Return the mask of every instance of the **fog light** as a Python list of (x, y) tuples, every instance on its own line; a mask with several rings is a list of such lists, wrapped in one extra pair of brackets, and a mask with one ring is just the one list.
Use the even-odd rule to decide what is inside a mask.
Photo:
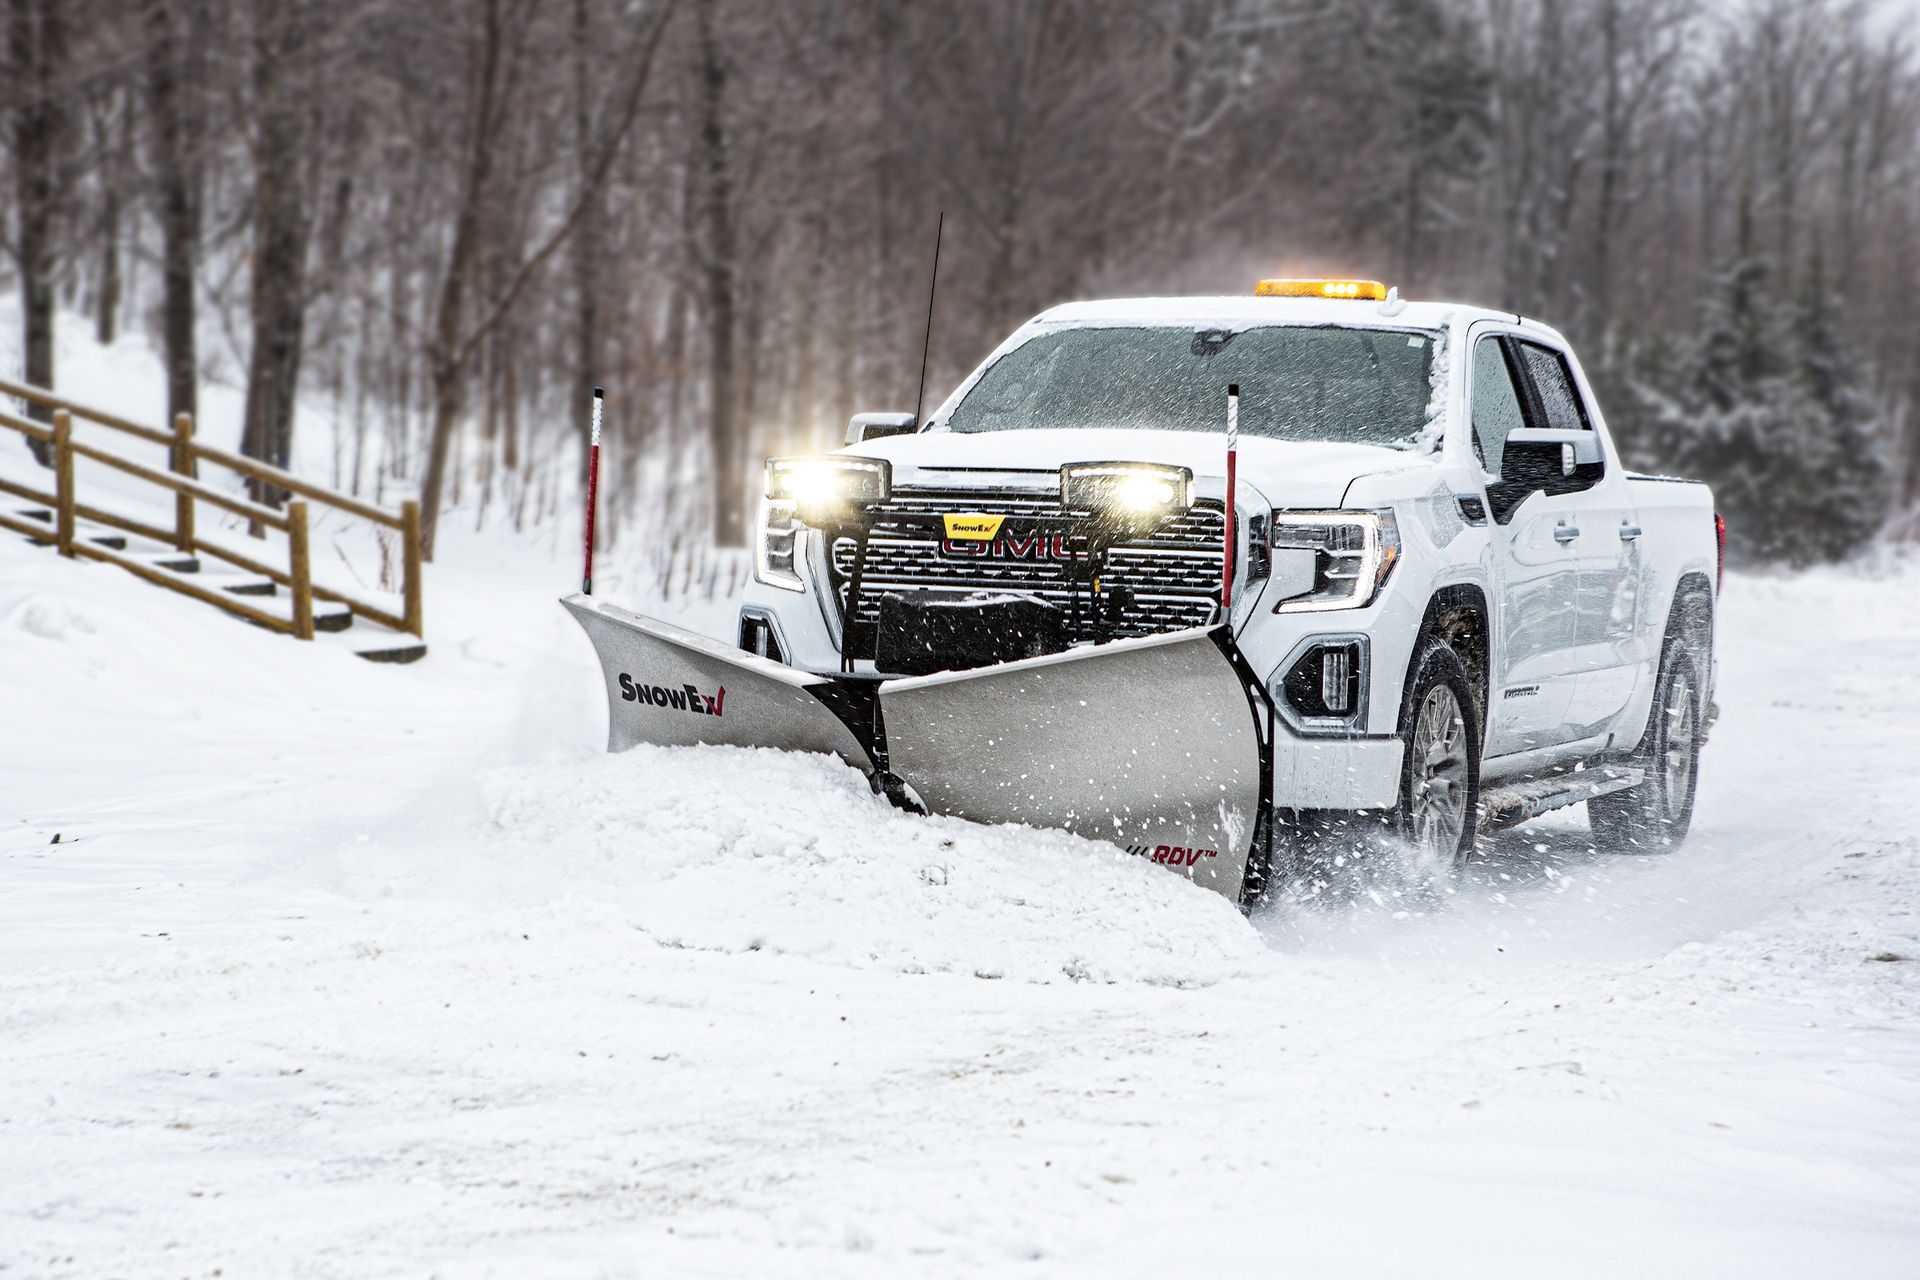
[(1370, 688), (1370, 642), (1365, 634), (1349, 633), (1302, 638), (1268, 680), (1269, 692), (1284, 721), (1297, 733), (1348, 736), (1365, 732)]
[(1351, 675), (1351, 651), (1345, 647), (1325, 649), (1322, 656), (1321, 689), (1321, 699), (1327, 711), (1333, 714), (1345, 714), (1349, 709), (1349, 682)]
[(758, 613), (742, 613), (739, 630), (739, 648), (743, 650), (778, 662), (787, 663), (787, 658), (769, 616)]

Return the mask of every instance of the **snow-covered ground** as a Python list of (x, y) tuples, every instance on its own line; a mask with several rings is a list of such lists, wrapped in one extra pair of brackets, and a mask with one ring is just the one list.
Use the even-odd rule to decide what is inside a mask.
[[(1733, 581), (1726, 600), (1724, 716), (1706, 757), (1695, 840), (1670, 858), (1594, 856), (1577, 816), (1506, 835), (1438, 902), (1368, 872), (1242, 918), (1215, 896), (1099, 844), (892, 813), (838, 764), (763, 752), (598, 752), (605, 719), (590, 647), (555, 603), (572, 565), (456, 531), (429, 583), (431, 658), (389, 669), (261, 633), (102, 567), (0, 541), (0, 1272), (10, 1276), (1188, 1274), (1910, 1276), (1920, 1270), (1920, 787), (1920, 572)], [(724, 628), (723, 602), (688, 620)]]
[[(430, 658), (394, 669), (259, 632), (120, 573), (0, 537), (0, 1276), (515, 1276), (712, 1275), (1911, 1276), (1920, 1273), (1920, 650), (1920, 568), (1729, 583), (1720, 723), (1706, 757), (1694, 841), (1669, 858), (1595, 855), (1577, 813), (1502, 836), (1441, 896), (1367, 862), (1332, 869), (1246, 920), (1216, 896), (1101, 844), (894, 813), (837, 763), (748, 751), (600, 753), (606, 717), (591, 648), (554, 601), (574, 577), (571, 521), (516, 541), (450, 519), (426, 591)], [(157, 365), (142, 351), (97, 353), (62, 330), (69, 392), (132, 414), (156, 401)], [(661, 563), (629, 536), (601, 571), (615, 599), (651, 590)], [(727, 634), (729, 601), (672, 604), (685, 624)], [(210, 391), (209, 432), (233, 430), (231, 394)]]

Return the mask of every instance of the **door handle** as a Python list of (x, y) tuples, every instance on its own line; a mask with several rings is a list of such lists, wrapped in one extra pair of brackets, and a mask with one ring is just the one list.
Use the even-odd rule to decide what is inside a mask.
[(1578, 538), (1581, 532), (1579, 527), (1562, 524), (1555, 528), (1554, 537), (1557, 542), (1568, 543)]
[(1632, 541), (1641, 537), (1643, 532), (1642, 528), (1636, 525), (1624, 524), (1617, 530), (1621, 541)]

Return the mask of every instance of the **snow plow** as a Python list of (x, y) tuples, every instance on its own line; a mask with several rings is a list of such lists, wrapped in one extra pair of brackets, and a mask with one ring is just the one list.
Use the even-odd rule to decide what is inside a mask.
[(563, 601), (594, 643), (606, 682), (611, 752), (638, 744), (758, 746), (833, 754), (866, 774), (875, 788), (903, 807), (982, 822), (1057, 827), (1111, 843), (1240, 901), (1258, 842), (1267, 839), (1269, 752), (1274, 719), (1264, 691), (1219, 625), (1151, 636), (969, 670), (891, 679), (811, 674), (576, 593)]
[(599, 651), (610, 709), (609, 745), (714, 743), (825, 752), (848, 762), (897, 804), (933, 814), (1067, 830), (1119, 846), (1245, 905), (1279, 866), (1315, 860), (1315, 843), (1387, 836), (1436, 871), (1466, 859), (1482, 831), (1581, 803), (1600, 845), (1671, 850), (1686, 837), (1713, 699), (1718, 601), (1725, 533), (1705, 485), (1626, 471), (1572, 350), (1554, 330), (1504, 311), (1402, 300), (1379, 282), (1271, 280), (1245, 298), (1133, 299), (1059, 306), (1021, 327), (930, 414), (858, 414), (840, 452), (769, 460), (735, 646), (697, 636), (592, 599), (591, 566), (568, 605)]

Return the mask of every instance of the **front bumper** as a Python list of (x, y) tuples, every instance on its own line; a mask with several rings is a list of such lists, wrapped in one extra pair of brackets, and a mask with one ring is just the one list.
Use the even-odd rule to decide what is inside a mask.
[(1282, 727), (1273, 750), (1273, 803), (1280, 808), (1346, 810), (1391, 808), (1398, 802), (1405, 743), (1398, 737), (1338, 739), (1313, 739), (1294, 736)]

